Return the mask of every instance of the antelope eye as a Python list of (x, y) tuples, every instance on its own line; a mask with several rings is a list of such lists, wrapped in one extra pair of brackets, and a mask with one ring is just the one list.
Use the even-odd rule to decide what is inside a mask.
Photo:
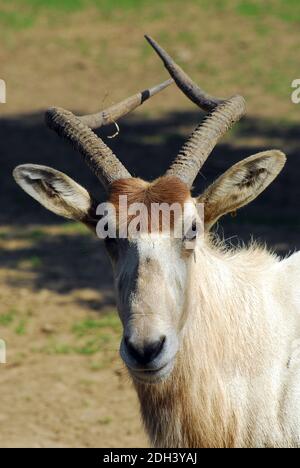
[(183, 241), (193, 241), (196, 239), (198, 232), (197, 228), (197, 224), (196, 220), (193, 220), (192, 224), (188, 230), (185, 233), (183, 237)]

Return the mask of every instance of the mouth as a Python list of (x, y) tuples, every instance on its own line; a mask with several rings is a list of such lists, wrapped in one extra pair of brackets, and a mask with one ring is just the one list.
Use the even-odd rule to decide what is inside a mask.
[(167, 379), (172, 372), (175, 362), (171, 361), (163, 366), (157, 369), (150, 369), (152, 370), (144, 369), (133, 369), (128, 367), (129, 371), (132, 376), (134, 380), (140, 383), (147, 383), (152, 384), (159, 383)]

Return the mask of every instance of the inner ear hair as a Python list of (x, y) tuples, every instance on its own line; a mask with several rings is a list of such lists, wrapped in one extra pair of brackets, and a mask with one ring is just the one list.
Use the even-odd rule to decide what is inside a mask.
[(82, 222), (94, 231), (98, 221), (96, 214), (97, 201), (88, 193), (88, 191), (68, 176), (61, 172), (46, 166), (30, 164), (25, 164), (17, 167), (13, 172), (13, 176), (22, 189), (46, 208), (58, 215), (70, 219)]
[(278, 175), (284, 166), (287, 157), (279, 150), (271, 150), (255, 154), (239, 162), (230, 168), (213, 183), (206, 190), (203, 194), (198, 197), (197, 202), (204, 204), (205, 227), (207, 231), (214, 225), (219, 218), (227, 213), (232, 212), (254, 200)]

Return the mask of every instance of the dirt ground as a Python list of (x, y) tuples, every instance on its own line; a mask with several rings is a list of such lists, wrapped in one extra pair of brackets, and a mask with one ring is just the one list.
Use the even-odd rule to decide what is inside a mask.
[[(60, 227), (40, 227), (2, 231), (1, 247), (5, 245), (0, 254), (2, 260), (0, 297), (1, 301), (0, 329), (7, 346), (7, 364), (0, 367), (1, 390), (0, 419), (2, 428), (0, 447), (126, 447), (145, 446), (146, 442), (139, 419), (137, 402), (129, 380), (118, 357), (118, 346), (120, 328), (110, 288), (106, 292), (102, 283), (110, 282), (109, 265), (98, 244), (84, 234), (69, 232)], [(102, 285), (103, 291), (97, 289), (98, 282)], [(41, 250), (36, 246), (41, 242)]]
[[(217, 230), (231, 244), (256, 238), (267, 243), (282, 256), (300, 247), (299, 227), (300, 171), (299, 107), (290, 102), (290, 83), (299, 73), (295, 52), (299, 42), (298, 24), (286, 22), (277, 17), (255, 18), (221, 10), (218, 15), (208, 8), (195, 7), (196, 2), (187, 2), (180, 14), (173, 9), (159, 12), (146, 8), (139, 12), (121, 11), (111, 17), (89, 9), (77, 13), (41, 14), (32, 26), (24, 28), (5, 26), (1, 28), (0, 75), (7, 83), (7, 104), (0, 104), (0, 224), (0, 336), (7, 344), (7, 365), (0, 365), (0, 447), (145, 447), (148, 443), (140, 420), (137, 398), (118, 354), (121, 330), (116, 311), (109, 263), (101, 243), (78, 224), (64, 221), (47, 212), (18, 188), (12, 180), (11, 171), (18, 164), (27, 162), (49, 165), (65, 172), (93, 192), (99, 200), (103, 200), (103, 191), (74, 150), (45, 127), (43, 113), (46, 107), (55, 104), (77, 111), (93, 111), (164, 79), (166, 74), (143, 40), (143, 33), (149, 32), (164, 43), (186, 69), (211, 92), (227, 96), (239, 90), (248, 98), (249, 110), (247, 118), (220, 143), (194, 185), (197, 194), (224, 170), (241, 158), (267, 148), (280, 148), (288, 154), (288, 164), (281, 175), (263, 195), (234, 218), (228, 217)], [(119, 137), (107, 141), (133, 174), (150, 179), (162, 173), (179, 149), (187, 135), (203, 116), (172, 86), (162, 98), (156, 97), (134, 115), (122, 120)], [(114, 130), (109, 128), (100, 132), (104, 138)]]

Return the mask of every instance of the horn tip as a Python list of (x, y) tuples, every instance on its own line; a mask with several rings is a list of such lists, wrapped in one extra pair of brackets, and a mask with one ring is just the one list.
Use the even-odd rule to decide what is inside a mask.
[(149, 35), (145, 34), (144, 37), (147, 41), (152, 47), (153, 48), (157, 51), (158, 48), (160, 47), (158, 43)]

